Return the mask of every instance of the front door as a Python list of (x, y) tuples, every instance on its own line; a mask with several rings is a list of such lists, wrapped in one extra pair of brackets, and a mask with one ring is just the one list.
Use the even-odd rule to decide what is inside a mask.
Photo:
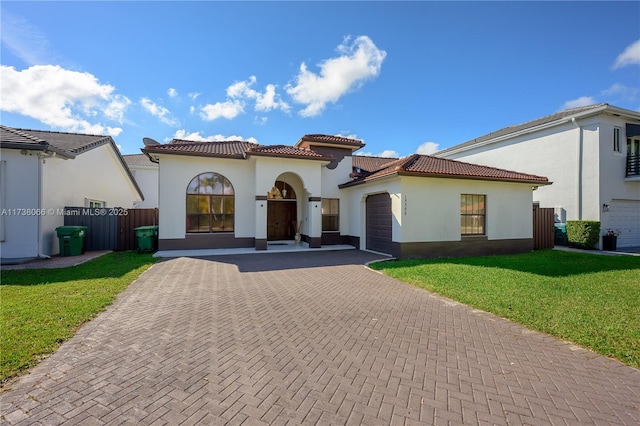
[(267, 223), (267, 241), (282, 240), (289, 240), (293, 239), (295, 234), (292, 222), (297, 219), (296, 208), (296, 200), (268, 200)]

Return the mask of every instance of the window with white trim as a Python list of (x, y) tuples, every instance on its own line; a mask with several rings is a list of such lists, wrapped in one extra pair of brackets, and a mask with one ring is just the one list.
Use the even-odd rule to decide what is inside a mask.
[(105, 208), (106, 206), (106, 202), (104, 201), (97, 200), (91, 199), (85, 199), (85, 206), (91, 208)]

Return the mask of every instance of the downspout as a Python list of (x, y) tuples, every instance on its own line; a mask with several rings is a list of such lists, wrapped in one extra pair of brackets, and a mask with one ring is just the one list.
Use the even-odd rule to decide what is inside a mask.
[(577, 184), (576, 192), (577, 210), (577, 219), (582, 221), (582, 186), (583, 164), (583, 132), (582, 128), (577, 121), (575, 117), (570, 120), (576, 127), (579, 133), (578, 137), (577, 150), (577, 159), (578, 159), (576, 180)]
[[(38, 154), (37, 159), (37, 175), (38, 189), (37, 193), (38, 201), (37, 209), (40, 210), (42, 207), (42, 193), (43, 195), (42, 186), (43, 181), (42, 176), (42, 162), (44, 161)], [(38, 257), (42, 257), (42, 239), (41, 235), (42, 223), (42, 215), (36, 215), (37, 219), (37, 249)]]
[[(48, 153), (48, 155), (44, 155), (40, 154), (37, 155), (38, 161), (38, 210), (42, 210), (43, 206), (43, 164), (45, 164), (45, 159), (50, 158), (55, 156), (55, 153)], [(41, 214), (37, 216), (37, 235), (38, 257), (46, 259), (50, 258), (50, 256), (43, 253), (42, 246), (42, 218), (45, 216)]]

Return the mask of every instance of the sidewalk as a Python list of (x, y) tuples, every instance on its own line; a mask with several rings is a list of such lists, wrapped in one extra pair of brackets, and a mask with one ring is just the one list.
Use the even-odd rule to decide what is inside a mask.
[(26, 259), (23, 261), (18, 261), (7, 264), (3, 263), (0, 267), (0, 269), (5, 270), (39, 269), (65, 268), (66, 267), (76, 266), (111, 252), (110, 250), (105, 250), (103, 251), (88, 251), (78, 256), (62, 256), (56, 255), (49, 258), (44, 258)]
[(568, 247), (569, 246), (559, 246), (557, 245), (553, 248), (556, 250), (579, 252), (589, 254), (601, 255), (618, 256), (640, 256), (640, 247), (627, 247), (621, 248), (615, 251), (593, 250), (586, 250)]

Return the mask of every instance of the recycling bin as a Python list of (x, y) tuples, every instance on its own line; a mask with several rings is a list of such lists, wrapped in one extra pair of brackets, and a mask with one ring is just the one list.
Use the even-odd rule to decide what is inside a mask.
[(62, 226), (55, 229), (59, 240), (59, 248), (60, 256), (77, 256), (84, 253), (84, 238), (86, 234), (87, 226)]
[(158, 225), (154, 226), (146, 226), (138, 227), (134, 229), (137, 242), (137, 253), (152, 252), (156, 250), (157, 243), (158, 229)]

